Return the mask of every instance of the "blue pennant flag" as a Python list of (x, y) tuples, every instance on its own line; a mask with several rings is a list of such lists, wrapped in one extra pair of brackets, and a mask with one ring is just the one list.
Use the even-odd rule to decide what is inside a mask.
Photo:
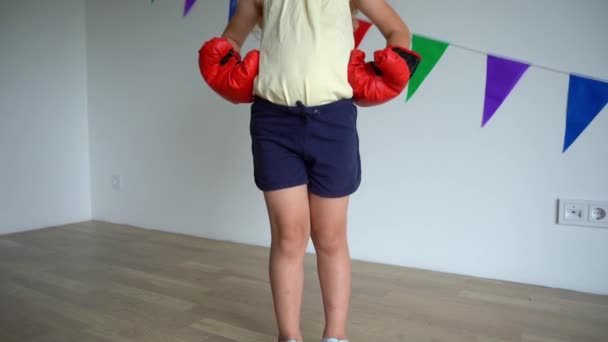
[(564, 153), (577, 139), (608, 103), (608, 83), (596, 80), (578, 76), (570, 75), (568, 102), (565, 136), (563, 150)]
[(230, 21), (234, 15), (236, 11), (237, 5), (237, 0), (230, 0), (229, 16), (228, 20)]

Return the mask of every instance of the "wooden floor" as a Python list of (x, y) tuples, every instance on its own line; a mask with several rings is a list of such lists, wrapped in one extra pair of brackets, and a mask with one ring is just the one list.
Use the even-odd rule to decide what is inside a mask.
[[(0, 342), (59, 341), (100, 342), (104, 341), (247, 342), (276, 341), (274, 317), (267, 273), (267, 249), (97, 222), (85, 223), (0, 236)], [(608, 297), (553, 289), (360, 262), (353, 262), (353, 291), (349, 330), (351, 342), (401, 341), (416, 342), (493, 342), (516, 341), (534, 342), (583, 341), (608, 342)], [(306, 341), (318, 341), (323, 325), (322, 308), (314, 256), (308, 255), (306, 261), (306, 284), (302, 327)]]

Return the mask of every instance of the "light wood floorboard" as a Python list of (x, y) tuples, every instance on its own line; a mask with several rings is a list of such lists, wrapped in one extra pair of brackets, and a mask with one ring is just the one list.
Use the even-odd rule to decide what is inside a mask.
[[(0, 236), (0, 342), (68, 342), (75, 341), (108, 342), (146, 341), (187, 342), (269, 342), (276, 341), (274, 316), (267, 272), (268, 249), (101, 222), (85, 222), (69, 225)], [(608, 297), (557, 289), (363, 262), (354, 260), (352, 301), (349, 328), (350, 342), (395, 341), (424, 342), (608, 342)], [(318, 341), (323, 327), (322, 306), (314, 256), (307, 255), (302, 327), (306, 341)]]

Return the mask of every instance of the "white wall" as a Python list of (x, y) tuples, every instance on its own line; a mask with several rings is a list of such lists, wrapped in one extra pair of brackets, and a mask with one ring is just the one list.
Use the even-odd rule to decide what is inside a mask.
[[(603, 180), (608, 172), (605, 150), (608, 136), (608, 114), (605, 110), (566, 154), (562, 154), (568, 76), (531, 68), (487, 127), (480, 129), (485, 75), (485, 56), (451, 48), (409, 104), (401, 98), (381, 107), (360, 110), (359, 120), (364, 180), (359, 192), (351, 200), (349, 235), (353, 258), (470, 275), (608, 294), (607, 244), (608, 230), (556, 226), (556, 199), (561, 196), (608, 200), (608, 184)], [(260, 245), (270, 243), (263, 198), (253, 184), (248, 105), (235, 106), (222, 101), (205, 86), (197, 69), (197, 51), (203, 41), (222, 32), (227, 18), (227, 2), (199, 2), (187, 18), (181, 18), (182, 2), (111, 1), (87, 1), (87, 23), (93, 214), (96, 219)], [(470, 47), (552, 67), (608, 79), (608, 53), (604, 42), (608, 32), (602, 15), (608, 8), (604, 1), (484, 1), (392, 1), (415, 32)], [(361, 46), (370, 53), (384, 44), (378, 32), (373, 30)], [(111, 190), (110, 175), (121, 174), (124, 182), (122, 191)], [(256, 46), (252, 38), (245, 49)]]
[(84, 2), (80, 0), (0, 1), (0, 234), (91, 219), (88, 128), (86, 94), (86, 63)]

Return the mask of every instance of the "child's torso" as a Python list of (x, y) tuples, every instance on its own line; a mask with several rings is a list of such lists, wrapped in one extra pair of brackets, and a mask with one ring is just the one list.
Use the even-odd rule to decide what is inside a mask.
[(257, 95), (277, 104), (294, 105), (297, 100), (307, 105), (318, 105), (352, 97), (352, 89), (348, 82), (347, 70), (350, 53), (354, 46), (351, 11), (349, 0), (263, 0), (263, 25), (260, 51), (261, 55), (259, 76), (256, 81), (254, 90)]

